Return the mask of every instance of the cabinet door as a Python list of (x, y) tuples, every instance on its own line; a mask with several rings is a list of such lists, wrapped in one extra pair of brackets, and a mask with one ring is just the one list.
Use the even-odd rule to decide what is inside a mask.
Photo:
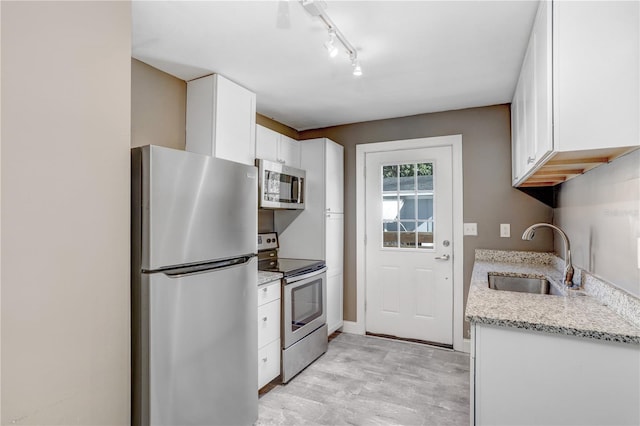
[(280, 138), (278, 148), (279, 146), (279, 161), (291, 167), (300, 168), (301, 161), (300, 156), (300, 142), (297, 141), (284, 135), (279, 135)]
[(533, 147), (531, 154), (536, 164), (545, 158), (553, 149), (552, 120), (552, 58), (551, 35), (551, 17), (552, 9), (548, 2), (542, 1), (539, 6), (532, 33), (533, 66), (535, 120), (535, 136), (531, 143)]
[(342, 214), (327, 213), (325, 220), (325, 256), (326, 264), (328, 269), (327, 274), (329, 275), (337, 273), (343, 270), (343, 255), (344, 251), (343, 247), (344, 241), (343, 234), (344, 236), (344, 215)]
[(640, 144), (640, 43), (640, 1), (584, 1), (576, 2), (554, 1), (553, 6), (554, 148), (559, 151), (569, 151), (617, 147), (636, 146)]
[[(523, 425), (527, 424), (600, 425), (640, 425), (640, 411), (637, 404), (640, 399), (640, 348), (636, 345), (612, 342), (519, 329), (477, 324), (475, 328), (475, 425)], [(568, 401), (560, 402), (558, 396), (568, 396)], [(571, 360), (563, 363), (557, 360)]]
[(328, 334), (331, 334), (343, 326), (343, 273), (336, 274), (338, 275), (327, 276), (327, 318)]
[(221, 158), (250, 165), (255, 165), (255, 94), (217, 74), (216, 78), (215, 145), (214, 157)]
[(523, 174), (528, 173), (533, 167), (536, 161), (535, 154), (536, 124), (535, 91), (535, 58), (533, 50), (533, 37), (531, 37), (524, 61), (521, 73), (522, 83), (522, 110), (524, 126), (523, 133), (524, 144), (522, 145), (524, 149), (520, 160), (523, 165)]
[(523, 99), (524, 97), (524, 84), (522, 74), (518, 82), (512, 103), (512, 158), (513, 178), (516, 182), (521, 180), (525, 174), (526, 166), (526, 156), (527, 152), (526, 139), (526, 128), (525, 111)]
[(518, 182), (521, 176), (520, 164), (519, 162), (521, 154), (520, 152), (521, 148), (520, 132), (522, 124), (520, 120), (521, 108), (520, 103), (520, 87), (518, 83), (511, 104), (511, 138), (512, 160), (512, 181), (514, 185)]
[(278, 339), (263, 347), (258, 349), (258, 390), (280, 375), (280, 352), (281, 354), (280, 340)]
[(257, 294), (258, 306), (260, 306), (278, 299), (280, 299), (281, 287), (280, 280), (274, 280), (274, 281), (264, 284), (258, 287)]
[(277, 162), (278, 160), (278, 153), (279, 133), (260, 125), (256, 125), (256, 158), (260, 159), (264, 159)]
[(214, 79), (211, 75), (187, 82), (186, 126), (186, 139), (185, 150), (188, 151), (211, 156), (213, 155), (214, 123)]
[(326, 184), (325, 188), (326, 194), (326, 204), (325, 208), (327, 212), (336, 213), (344, 213), (344, 148), (340, 145), (330, 140), (326, 140), (325, 153), (325, 178)]
[(258, 337), (258, 348), (262, 347), (272, 341), (279, 338), (280, 334), (280, 326), (281, 322), (280, 313), (280, 299), (278, 299), (258, 307), (257, 313)]
[(254, 166), (255, 152), (255, 94), (219, 75), (211, 75), (188, 82), (187, 87), (186, 136), (186, 150)]

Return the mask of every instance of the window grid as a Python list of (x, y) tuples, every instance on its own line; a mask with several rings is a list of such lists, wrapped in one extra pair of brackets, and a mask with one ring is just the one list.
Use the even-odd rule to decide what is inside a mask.
[(409, 162), (381, 166), (382, 192), (382, 244), (383, 248), (420, 249), (434, 249), (433, 234), (435, 222), (434, 217), (433, 162)]

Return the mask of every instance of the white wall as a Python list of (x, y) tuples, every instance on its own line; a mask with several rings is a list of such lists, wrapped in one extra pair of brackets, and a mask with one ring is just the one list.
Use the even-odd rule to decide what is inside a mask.
[[(554, 212), (554, 222), (564, 230), (570, 239), (573, 263), (578, 266), (591, 272), (634, 295), (640, 298), (640, 149), (609, 163), (596, 168), (561, 185), (558, 197), (558, 205)], [(556, 253), (563, 253), (563, 248), (556, 243)]]
[(1, 100), (2, 148), (1, 167), (1, 326), (1, 388), (2, 424), (128, 424), (130, 416), (129, 247), (131, 15), (129, 2), (2, 2), (1, 22)]

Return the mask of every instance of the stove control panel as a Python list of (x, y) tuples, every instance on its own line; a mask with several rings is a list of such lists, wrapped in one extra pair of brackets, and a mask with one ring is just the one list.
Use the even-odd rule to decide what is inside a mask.
[(277, 249), (279, 247), (277, 233), (266, 233), (258, 234), (258, 251)]

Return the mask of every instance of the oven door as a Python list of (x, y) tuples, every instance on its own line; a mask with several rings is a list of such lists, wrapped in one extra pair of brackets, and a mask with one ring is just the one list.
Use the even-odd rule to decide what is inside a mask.
[(326, 267), (319, 271), (312, 272), (292, 282), (285, 279), (283, 289), (283, 303), (282, 307), (283, 317), (282, 325), (283, 347), (285, 349), (300, 340), (326, 323)]

